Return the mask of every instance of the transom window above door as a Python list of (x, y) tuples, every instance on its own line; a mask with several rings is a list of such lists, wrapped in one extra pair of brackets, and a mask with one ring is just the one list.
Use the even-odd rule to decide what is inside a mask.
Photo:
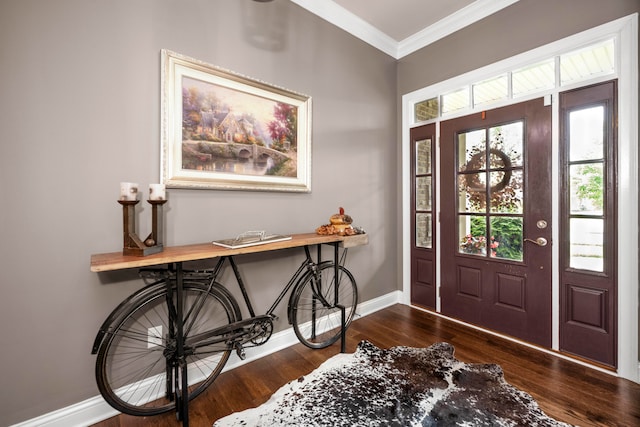
[(555, 56), (536, 63), (476, 82), (442, 94), (438, 96), (414, 103), (414, 124), (442, 117), (449, 116), (480, 107), (484, 108), (492, 104), (510, 99), (516, 99), (556, 88), (560, 88), (598, 77), (611, 75), (615, 73), (615, 44), (613, 38), (564, 54)]

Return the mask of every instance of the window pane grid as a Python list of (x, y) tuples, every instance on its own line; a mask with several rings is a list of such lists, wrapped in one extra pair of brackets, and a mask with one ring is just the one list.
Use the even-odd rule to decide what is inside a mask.
[(606, 175), (604, 123), (605, 119), (605, 109), (601, 104), (591, 107), (570, 111), (568, 119), (569, 127), (568, 131), (569, 139), (568, 150), (569, 158), (566, 164), (569, 190), (568, 198), (569, 240), (569, 267), (579, 269), (600, 272), (604, 271), (605, 212), (604, 205), (606, 198)]
[(415, 241), (416, 247), (427, 248), (432, 248), (432, 190), (433, 186), (432, 177), (432, 142), (430, 138), (415, 141), (415, 192), (414, 196), (415, 200)]
[(510, 123), (462, 133), (457, 136), (457, 189), (459, 254), (486, 257), (521, 262), (523, 258), (523, 223), (524, 165), (522, 159), (524, 144), (523, 121)]
[(443, 94), (414, 104), (414, 119), (415, 123), (434, 119), (465, 110), (523, 96), (527, 94), (549, 90), (581, 81), (615, 73), (615, 39), (603, 41), (580, 50), (557, 56), (517, 70), (479, 82), (472, 83), (455, 91)]

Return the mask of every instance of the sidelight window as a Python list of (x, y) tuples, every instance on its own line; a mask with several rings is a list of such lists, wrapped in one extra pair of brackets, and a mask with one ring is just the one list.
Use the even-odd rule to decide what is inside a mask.
[(432, 140), (430, 138), (415, 141), (415, 239), (417, 247), (426, 248), (431, 248), (433, 243), (432, 230), (433, 222), (432, 197), (433, 191), (432, 168)]

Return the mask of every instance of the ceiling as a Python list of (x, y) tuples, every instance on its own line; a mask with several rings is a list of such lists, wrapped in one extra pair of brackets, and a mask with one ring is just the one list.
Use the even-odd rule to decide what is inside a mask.
[(398, 59), (500, 10), (519, 0), (290, 0), (295, 3), (390, 55)]
[(416, 33), (435, 24), (439, 21), (455, 13), (474, 2), (474, 0), (398, 0), (391, 1), (385, 0), (332, 0), (337, 4), (364, 20), (396, 41), (399, 42)]

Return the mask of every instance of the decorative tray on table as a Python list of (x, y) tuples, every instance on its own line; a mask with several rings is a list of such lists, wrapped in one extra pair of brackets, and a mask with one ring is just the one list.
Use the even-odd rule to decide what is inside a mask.
[(269, 235), (264, 231), (249, 231), (239, 235), (235, 238), (233, 238), (218, 240), (211, 242), (215, 245), (233, 249), (278, 242), (292, 239), (292, 236), (288, 235), (277, 235), (275, 234)]

